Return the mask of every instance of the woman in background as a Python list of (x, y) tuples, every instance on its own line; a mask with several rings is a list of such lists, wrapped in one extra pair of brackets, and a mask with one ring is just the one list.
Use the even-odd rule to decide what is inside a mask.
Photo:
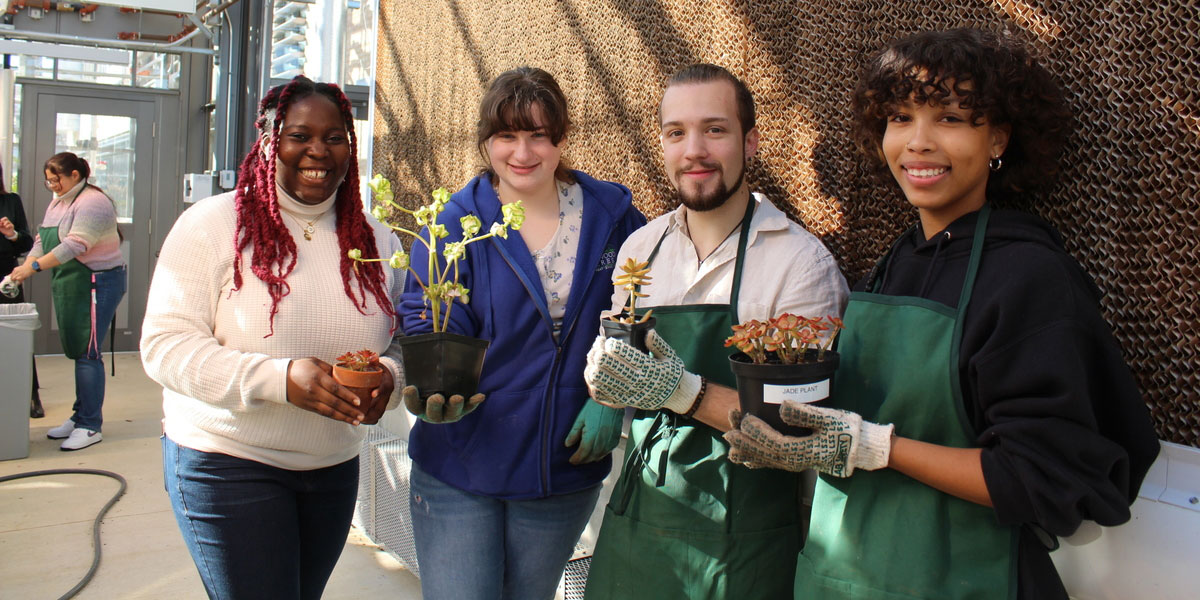
[(19, 283), (44, 270), (50, 270), (52, 298), (64, 354), (75, 361), (76, 398), (72, 416), (61, 425), (47, 430), (49, 439), (63, 439), (61, 450), (80, 450), (101, 441), (102, 413), (106, 382), (101, 347), (118, 305), (126, 290), (126, 267), (121, 253), (115, 206), (110, 198), (98, 187), (88, 182), (91, 172), (87, 161), (68, 151), (51, 156), (44, 165), (45, 185), (54, 194), (25, 262), (11, 271), (12, 280)]
[[(18, 258), (30, 251), (35, 241), (30, 231), (20, 196), (9, 191), (3, 180), (3, 167), (0, 165), (0, 234), (3, 238), (0, 242), (0, 273), (8, 275), (18, 264)], [(40, 400), (36, 370), (36, 360), (33, 360), (30, 417), (39, 419), (45, 415)], [(0, 304), (11, 304), (25, 302), (23, 286), (18, 285), (15, 297), (0, 293)]]

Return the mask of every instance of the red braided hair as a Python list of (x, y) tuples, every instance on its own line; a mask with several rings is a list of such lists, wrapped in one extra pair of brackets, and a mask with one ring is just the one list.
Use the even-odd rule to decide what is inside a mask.
[[(345, 292), (362, 315), (366, 315), (368, 291), (385, 313), (394, 316), (394, 308), (385, 288), (385, 278), (380, 262), (357, 263), (348, 256), (349, 249), (361, 248), (363, 258), (379, 258), (373, 230), (365, 217), (359, 191), (359, 176), (357, 162), (357, 143), (350, 102), (337, 85), (324, 83), (315, 83), (303, 76), (297, 76), (291, 82), (271, 89), (261, 102), (256, 125), (261, 134), (240, 166), (238, 187), (235, 194), (237, 221), (235, 232), (234, 292), (242, 286), (241, 264), (243, 251), (251, 246), (251, 270), (267, 287), (272, 300), (269, 337), (274, 334), (273, 323), (281, 299), (291, 292), (286, 280), (297, 264), (297, 247), (283, 222), (279, 210), (275, 184), (279, 134), (288, 109), (294, 102), (315, 94), (328, 98), (339, 108), (350, 139), (350, 164), (345, 178), (338, 189), (335, 203), (337, 236), (340, 250), (340, 271)], [(271, 109), (276, 112), (273, 121), (269, 118)], [(264, 140), (271, 140), (267, 148), (263, 148)], [(357, 294), (350, 283), (356, 280)]]

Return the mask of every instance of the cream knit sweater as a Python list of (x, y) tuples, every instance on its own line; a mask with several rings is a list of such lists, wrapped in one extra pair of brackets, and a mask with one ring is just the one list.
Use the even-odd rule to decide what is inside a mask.
[[(141, 340), (141, 354), (146, 373), (164, 387), (164, 432), (175, 443), (197, 450), (222, 453), (292, 470), (317, 469), (347, 461), (357, 453), (365, 430), (302, 409), (286, 402), (286, 373), (290, 360), (312, 356), (330, 363), (343, 352), (365, 348), (377, 351), (395, 379), (396, 390), (389, 407), (394, 406), (404, 380), (395, 346), (390, 349), (392, 318), (368, 295), (367, 315), (361, 314), (346, 295), (340, 274), (334, 198), (310, 207), (280, 194), (283, 221), (297, 244), (297, 264), (287, 280), (291, 292), (281, 300), (274, 322), (274, 335), (268, 338), (270, 301), (266, 286), (251, 271), (250, 247), (242, 255), (242, 289), (233, 292), (234, 233), (236, 222), (234, 192), (202, 200), (181, 214), (164, 242), (151, 285)], [(380, 256), (387, 257), (401, 245), (395, 235), (368, 216), (374, 227)], [(404, 282), (383, 262), (393, 307)], [(302, 222), (313, 221), (312, 240), (304, 240)]]

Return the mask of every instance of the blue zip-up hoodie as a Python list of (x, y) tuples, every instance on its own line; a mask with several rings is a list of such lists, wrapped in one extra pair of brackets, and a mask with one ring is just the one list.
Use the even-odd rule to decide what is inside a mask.
[[(583, 217), (576, 263), (559, 341), (554, 341), (547, 303), (534, 259), (518, 231), (510, 231), (507, 239), (495, 237), (468, 246), (466, 259), (460, 261), (460, 282), (469, 289), (469, 305), (455, 304), (447, 331), (490, 341), (478, 389), (488, 397), (477, 409), (456, 423), (442, 424), (417, 423), (410, 435), (409, 455), (423, 470), (445, 483), (472, 493), (503, 499), (530, 499), (575, 492), (597, 484), (610, 472), (611, 458), (576, 466), (567, 461), (576, 448), (563, 445), (578, 413), (589, 398), (583, 375), (587, 354), (599, 330), (599, 313), (611, 308), (612, 278), (618, 248), (646, 220), (633, 206), (628, 188), (574, 171), (583, 193)], [(481, 234), (502, 219), (501, 206), (488, 175), (483, 173), (454, 195), (437, 219), (450, 233), (442, 242), (461, 240), (460, 217), (473, 213), (482, 220)], [(432, 323), (420, 315), (426, 310), (418, 284), (410, 273), (399, 309), (405, 335), (431, 332)], [(414, 243), (410, 262), (424, 280), (428, 253), (422, 244)]]

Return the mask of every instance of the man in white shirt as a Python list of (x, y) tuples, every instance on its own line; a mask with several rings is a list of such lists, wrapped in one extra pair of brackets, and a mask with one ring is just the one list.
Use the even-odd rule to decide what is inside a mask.
[[(723, 340), (731, 334), (730, 326), (751, 319), (765, 320), (786, 312), (811, 317), (840, 316), (850, 293), (834, 259), (818, 239), (785, 217), (765, 196), (750, 193), (745, 178), (746, 163), (758, 149), (753, 97), (742, 82), (720, 66), (700, 64), (687, 67), (669, 79), (659, 110), (665, 168), (682, 206), (648, 223), (621, 246), (618, 265), (630, 257), (649, 262), (653, 283), (641, 289), (640, 306), (654, 309), (655, 329), (648, 338), (649, 355), (618, 340), (597, 338), (584, 376), (596, 401), (637, 408), (622, 474), (607, 509), (588, 578), (587, 598), (733, 597), (749, 599), (791, 597), (795, 558), (804, 536), (800, 476), (771, 470), (752, 471), (729, 462), (722, 432), (729, 429), (729, 413), (739, 403)], [(626, 303), (627, 292), (619, 288), (614, 295), (614, 312)]]

